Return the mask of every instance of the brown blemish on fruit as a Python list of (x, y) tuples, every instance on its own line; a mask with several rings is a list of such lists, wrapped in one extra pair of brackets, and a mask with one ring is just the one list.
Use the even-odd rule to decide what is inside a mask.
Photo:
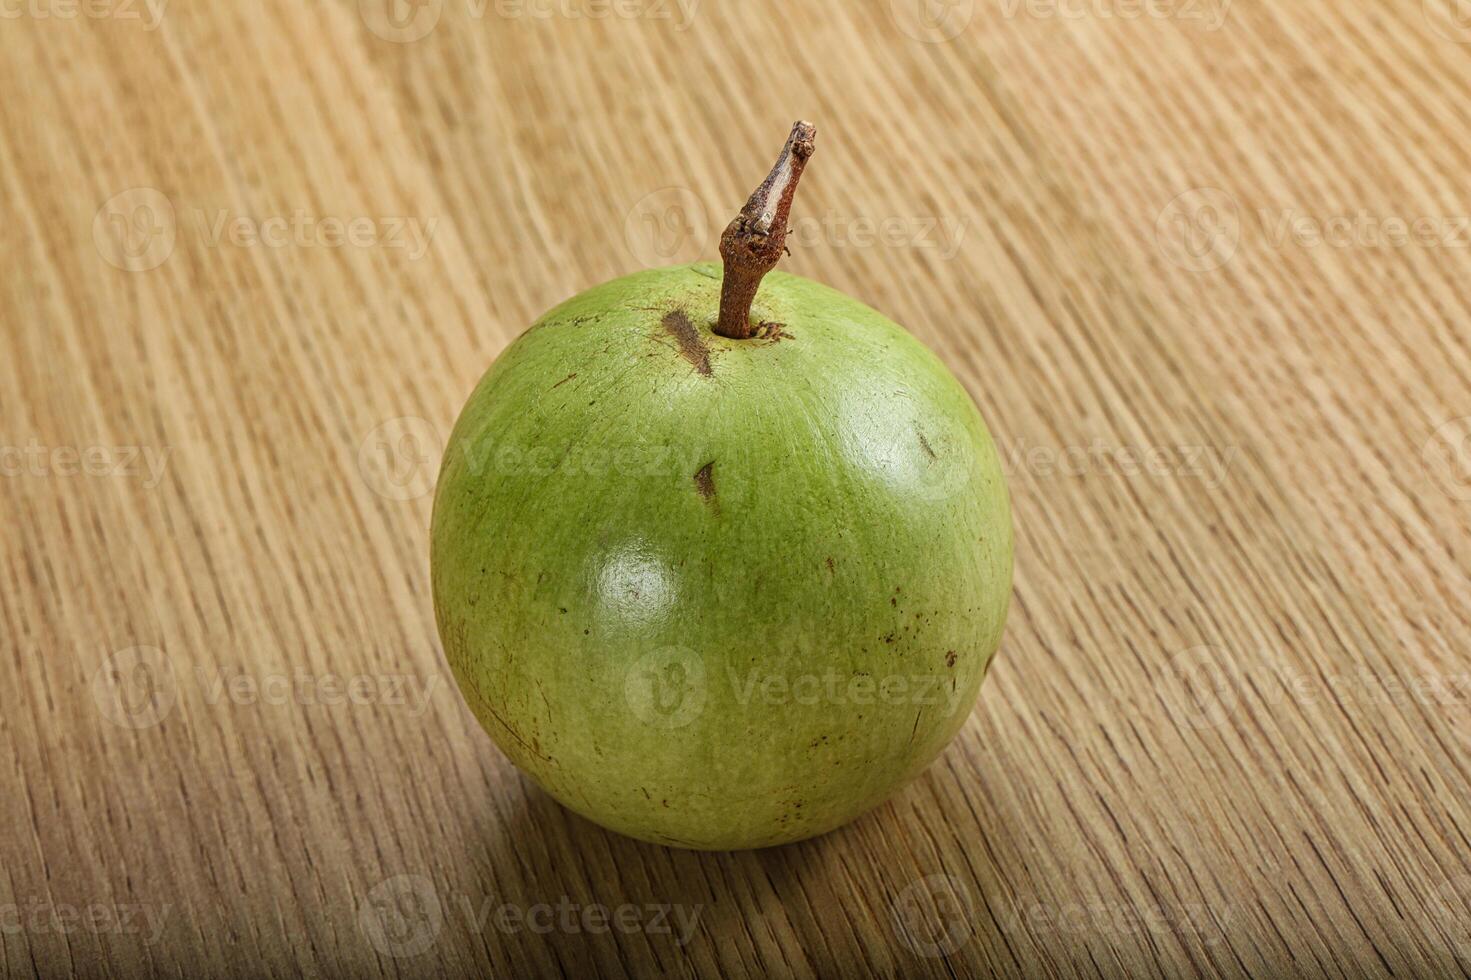
[(952, 667), (955, 665), (957, 658), (957, 653), (953, 650), (947, 652), (946, 657), (946, 663), (948, 667)]
[(825, 561), (827, 567), (830, 573), (835, 573), (835, 563), (833, 558), (830, 555)]
[(918, 438), (922, 448), (931, 461), (937, 459), (937, 455), (922, 432), (917, 432)]
[(777, 322), (762, 322), (757, 329), (756, 336), (771, 343), (776, 343), (786, 339), (793, 339), (793, 335), (787, 332), (784, 324)]
[(659, 833), (655, 835), (665, 843), (680, 847), (696, 849), (703, 846), (697, 842), (690, 841), (664, 834)]
[(717, 491), (714, 480), (713, 473), (714, 460), (700, 468), (692, 477), (697, 491), (703, 499), (718, 511)]
[(552, 386), (552, 390), (573, 379), (578, 376), (575, 371)]
[(712, 369), (709, 349), (694, 324), (683, 310), (674, 310), (666, 314), (662, 320), (662, 325), (678, 345), (679, 353), (694, 366), (698, 373), (707, 376), (712, 375)]
[(547, 762), (554, 762), (553, 758), (540, 751), (539, 741), (535, 744), (528, 742), (516, 728), (510, 725), (502, 715), (487, 701), (482, 700), (481, 703), (484, 708), (519, 745), (530, 753)]

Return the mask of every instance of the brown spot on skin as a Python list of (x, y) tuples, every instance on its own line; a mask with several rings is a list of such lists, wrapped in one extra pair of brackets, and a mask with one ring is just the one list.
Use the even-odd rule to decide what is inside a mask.
[(518, 730), (510, 725), (488, 702), (482, 701), (482, 705), (485, 709), (518, 744), (528, 751), (547, 762), (553, 762), (554, 760), (540, 751), (539, 744), (534, 745), (526, 740)]
[(955, 651), (952, 650), (947, 652), (946, 659), (946, 663), (948, 667), (953, 667), (955, 664), (957, 659), (957, 655)]
[(552, 386), (552, 390), (577, 377), (577, 374), (574, 372)]
[(717, 491), (713, 475), (714, 460), (700, 468), (692, 477), (697, 491), (703, 499), (718, 511), (718, 504)]
[(756, 336), (771, 343), (776, 343), (786, 339), (793, 339), (793, 335), (787, 332), (784, 324), (776, 322), (763, 322), (757, 329)]
[(712, 369), (709, 350), (699, 332), (686, 313), (681, 310), (675, 310), (666, 314), (661, 321), (664, 328), (677, 343), (680, 354), (693, 365), (697, 372), (706, 376), (712, 375)]
[(666, 843), (681, 847), (695, 849), (702, 847), (698, 843), (663, 834), (657, 834), (660, 840)]
[(830, 556), (826, 558), (826, 565), (830, 573), (835, 573), (835, 566), (834, 559)]
[(937, 459), (937, 455), (932, 448), (923, 433), (917, 433), (918, 438), (922, 448), (931, 461)]

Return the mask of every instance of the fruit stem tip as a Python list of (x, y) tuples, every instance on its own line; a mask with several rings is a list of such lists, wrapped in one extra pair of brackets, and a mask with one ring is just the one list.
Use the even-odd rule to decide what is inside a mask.
[(750, 339), (757, 328), (751, 323), (750, 312), (760, 282), (777, 264), (784, 250), (792, 202), (804, 168), (815, 147), (816, 128), (811, 122), (799, 121), (794, 124), (776, 164), (722, 235), (720, 249), (724, 267), (719, 320), (715, 328), (716, 334), (733, 339)]

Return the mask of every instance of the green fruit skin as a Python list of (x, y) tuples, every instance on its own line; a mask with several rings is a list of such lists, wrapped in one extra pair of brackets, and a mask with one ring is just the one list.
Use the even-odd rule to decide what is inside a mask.
[[(930, 351), (878, 312), (824, 285), (783, 273), (766, 276), (752, 318), (782, 324), (781, 336), (732, 341), (714, 334), (722, 272), (709, 263), (640, 272), (596, 287), (556, 307), (502, 353), (470, 397), (446, 447), (433, 513), (431, 563), (436, 616), (447, 659), (471, 710), (512, 761), (565, 806), (610, 829), (647, 841), (698, 849), (754, 848), (799, 840), (839, 827), (885, 799), (935, 759), (964, 723), (1001, 636), (1010, 594), (1013, 551), (1009, 506), (998, 455), (972, 400)], [(683, 343), (673, 311), (689, 318)]]

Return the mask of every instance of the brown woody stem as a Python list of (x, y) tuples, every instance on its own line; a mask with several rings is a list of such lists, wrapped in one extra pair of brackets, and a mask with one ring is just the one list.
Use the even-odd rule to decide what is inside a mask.
[(717, 334), (731, 339), (749, 339), (756, 332), (756, 325), (751, 322), (750, 311), (761, 281), (777, 264), (783, 252), (792, 201), (805, 165), (814, 150), (815, 128), (810, 122), (798, 121), (794, 125), (775, 166), (722, 235), (720, 249), (724, 264), (719, 321), (714, 329)]

